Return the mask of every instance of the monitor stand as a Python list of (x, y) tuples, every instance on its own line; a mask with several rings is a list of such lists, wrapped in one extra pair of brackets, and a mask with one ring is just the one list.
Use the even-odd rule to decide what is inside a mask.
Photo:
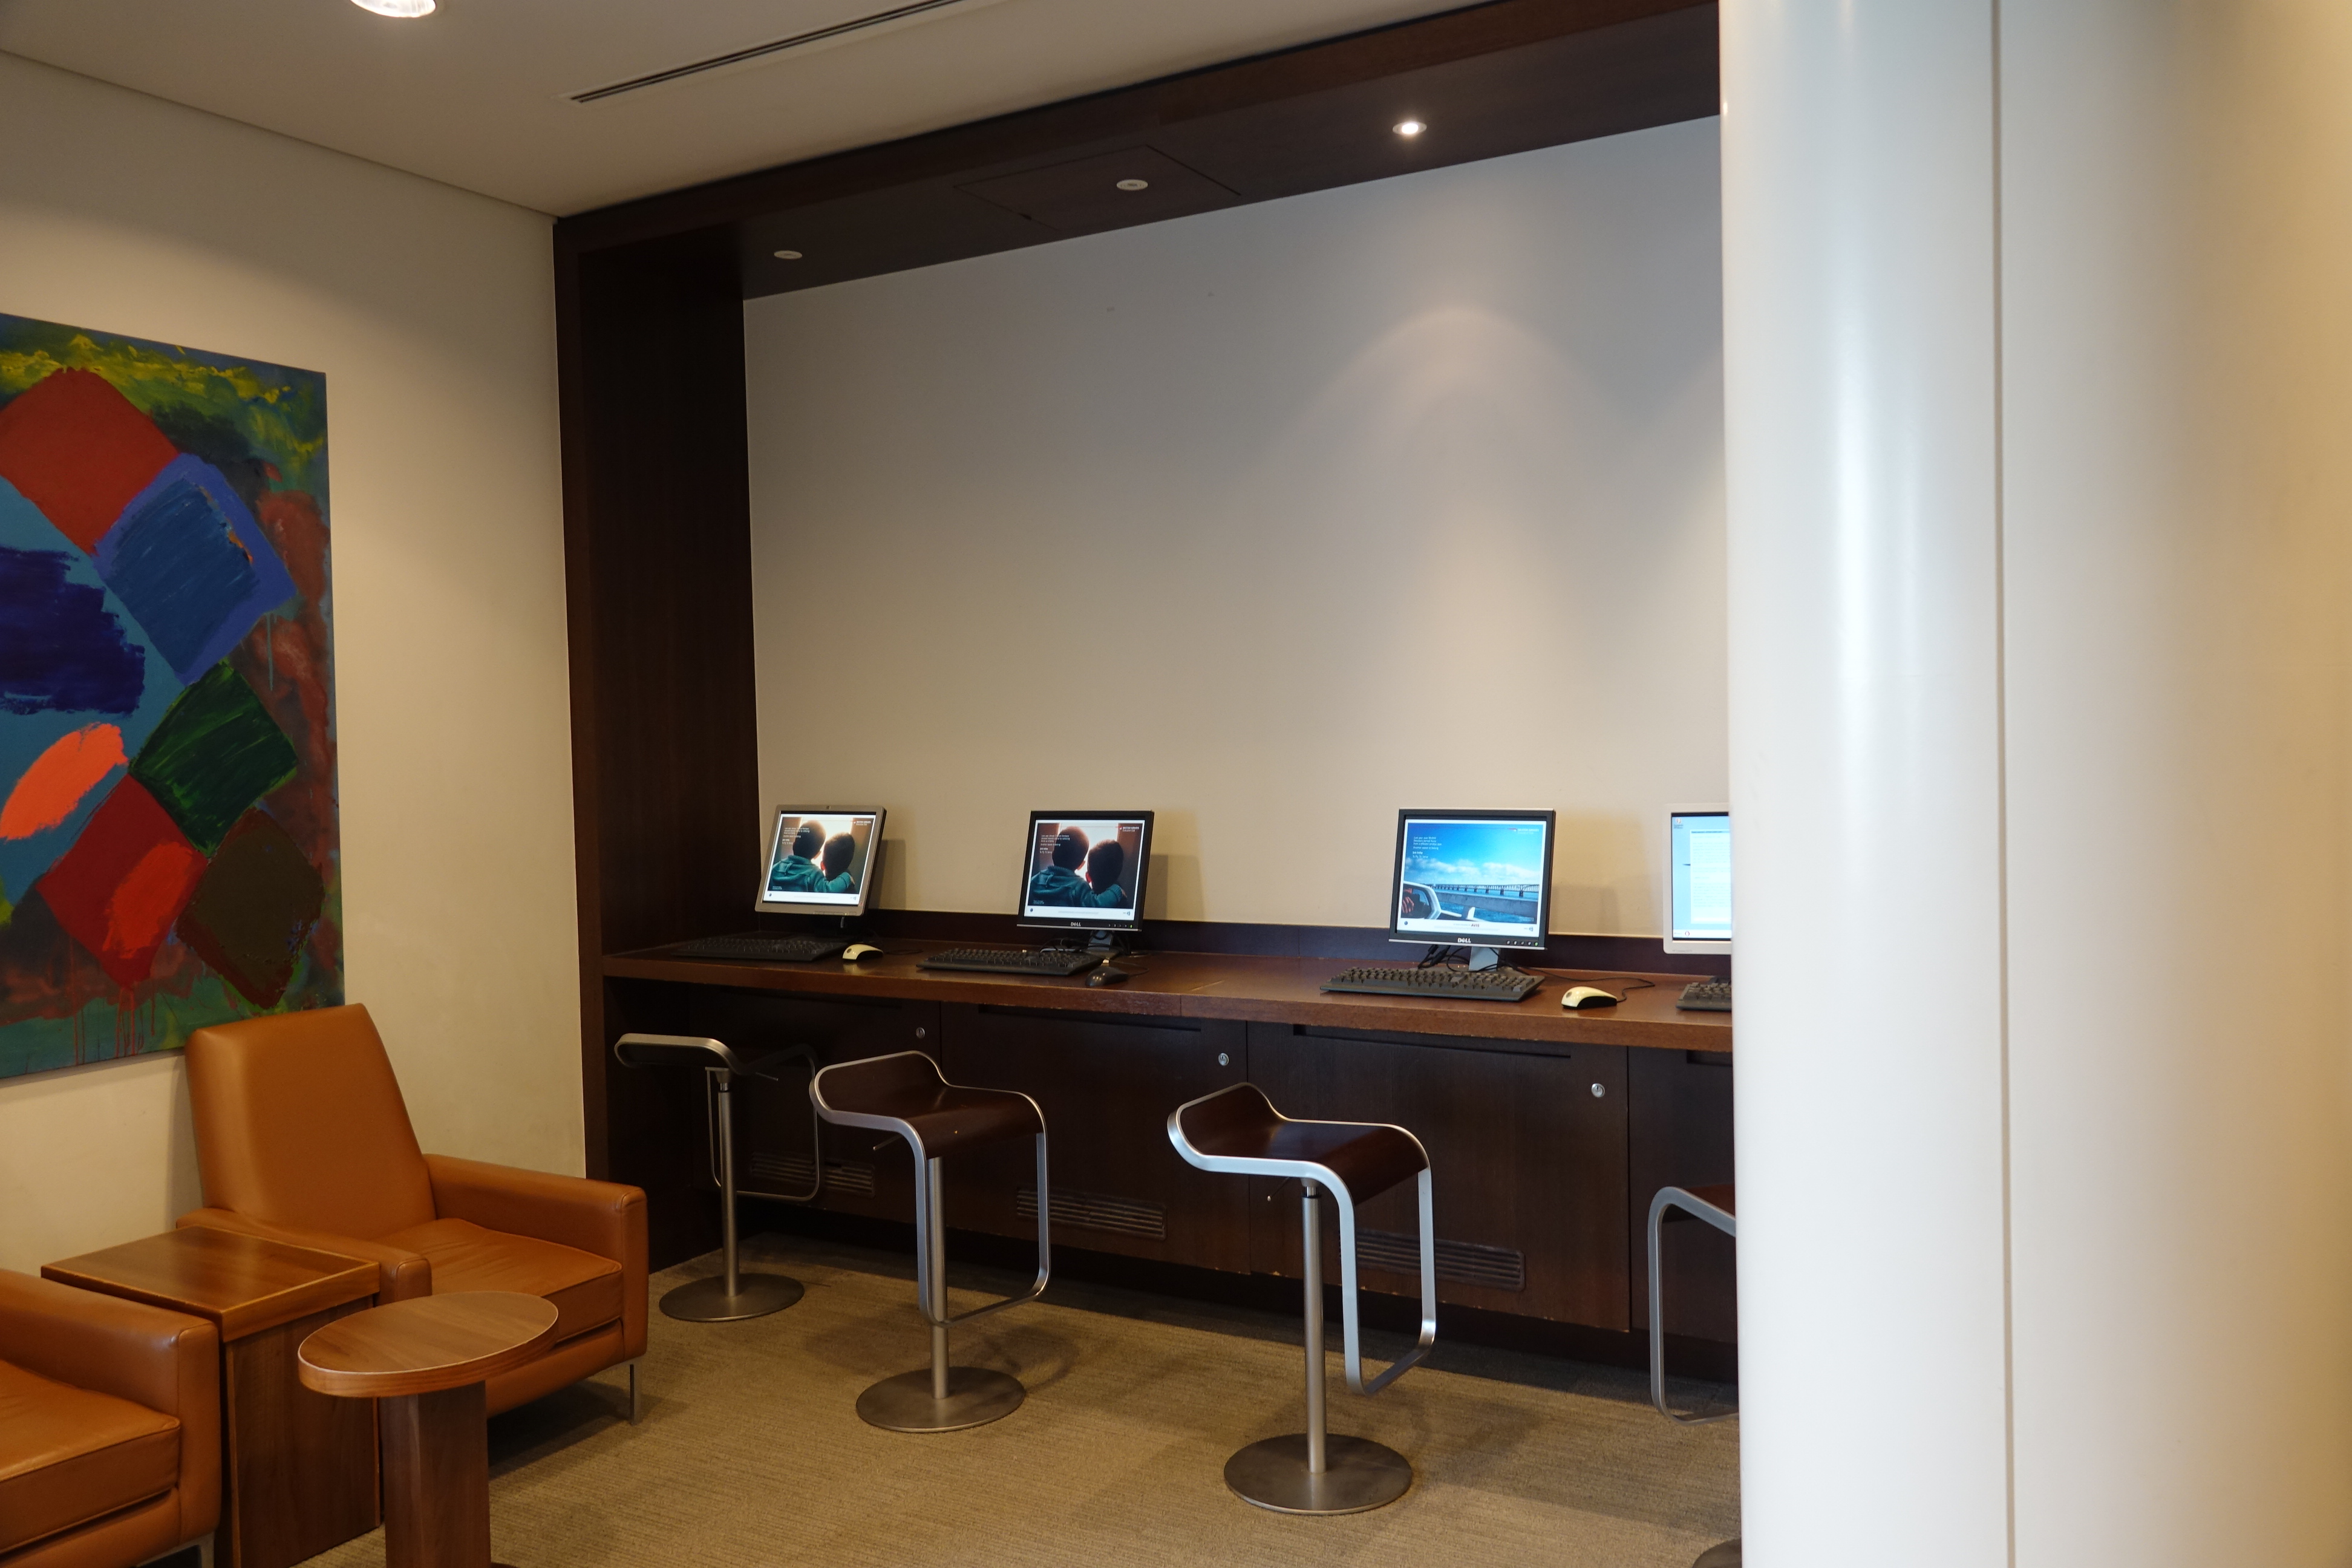
[(1110, 962), (1128, 955), (1135, 951), (1128, 933), (1107, 931), (1094, 931), (1085, 950), (1088, 954)]
[(1501, 959), (1496, 951), (1490, 947), (1474, 945), (1469, 950), (1469, 960), (1466, 967), (1473, 972), (1487, 970), (1500, 966)]

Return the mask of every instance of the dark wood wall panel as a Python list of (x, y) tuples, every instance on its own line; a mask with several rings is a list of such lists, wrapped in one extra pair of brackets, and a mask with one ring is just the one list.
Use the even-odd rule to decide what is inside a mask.
[(628, 1122), (610, 1120), (605, 1081), (611, 1071), (595, 964), (602, 952), (724, 927), (757, 878), (756, 746), (741, 307), (732, 246), (725, 233), (709, 231), (627, 249), (570, 255), (559, 271), (575, 820), (582, 932), (584, 1072), (592, 1172), (625, 1163)]

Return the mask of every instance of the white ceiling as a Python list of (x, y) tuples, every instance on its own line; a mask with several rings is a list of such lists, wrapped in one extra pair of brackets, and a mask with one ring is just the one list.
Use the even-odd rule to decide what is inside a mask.
[(894, 7), (904, 0), (443, 0), (436, 14), (414, 22), (376, 17), (346, 0), (0, 0), (0, 49), (558, 215), (948, 125), (1456, 6), (1464, 0), (967, 0), (927, 16), (583, 107), (568, 95)]

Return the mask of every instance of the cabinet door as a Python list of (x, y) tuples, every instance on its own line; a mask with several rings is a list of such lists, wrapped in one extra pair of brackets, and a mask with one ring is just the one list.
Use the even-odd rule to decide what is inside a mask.
[[(808, 1092), (809, 1071), (799, 1063), (775, 1062), (766, 1068), (776, 1076), (739, 1081), (734, 1090), (733, 1116), (739, 1188), (751, 1194), (793, 1195), (807, 1191), (813, 1173), (812, 1133), (822, 1152), (824, 1179), (814, 1205), (825, 1210), (904, 1221), (912, 1217), (913, 1161), (902, 1139), (816, 1121)], [(820, 1067), (909, 1049), (922, 1050), (939, 1061), (942, 1056), (938, 1006), (932, 1003), (880, 998), (822, 998), (705, 987), (698, 996), (692, 1032), (720, 1039), (746, 1057), (804, 1045), (813, 1050)]]
[[(1240, 1023), (1117, 1016), (961, 1005), (943, 1008), (948, 1077), (958, 1083), (1020, 1090), (1038, 1101), (1048, 1127), (1053, 1238), (1056, 1245), (1235, 1271), (1249, 1268), (1246, 1184), (1196, 1173), (1178, 1157), (1166, 1133), (1167, 1116), (1181, 1103), (1244, 1079), (1246, 1030)], [(1034, 1175), (1034, 1151), (1026, 1145), (986, 1150), (946, 1163), (947, 1206), (951, 1226), (1020, 1237), (1032, 1234)]]
[[(1646, 1215), (1657, 1189), (1671, 1184), (1687, 1189), (1733, 1181), (1733, 1112), (1731, 1054), (1640, 1048), (1630, 1053), (1630, 1299), (1634, 1326), (1647, 1331), (1648, 1311)], [(1661, 1264), (1668, 1334), (1727, 1342), (1737, 1341), (1736, 1242), (1705, 1223), (1685, 1219), (1661, 1226)]]
[[(1249, 1075), (1283, 1113), (1294, 1118), (1394, 1123), (1413, 1131), (1429, 1152), (1433, 1179), (1441, 1300), (1613, 1330), (1627, 1328), (1625, 1048), (1571, 1047), (1537, 1055), (1438, 1037), (1358, 1035), (1278, 1025), (1253, 1025)], [(1401, 1294), (1418, 1294), (1414, 1185), (1408, 1183), (1360, 1205), (1359, 1251), (1365, 1288)], [(1299, 1268), (1299, 1184), (1253, 1182), (1252, 1248), (1258, 1270), (1295, 1276)], [(1327, 1224), (1327, 1278), (1337, 1279), (1336, 1225)]]

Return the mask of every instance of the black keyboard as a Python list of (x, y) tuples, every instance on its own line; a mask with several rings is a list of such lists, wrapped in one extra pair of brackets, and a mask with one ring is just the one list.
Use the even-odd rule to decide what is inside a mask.
[(1685, 986), (1675, 1005), (1680, 1010), (1732, 1011), (1731, 982), (1708, 979), (1692, 983)]
[(763, 962), (809, 962), (838, 954), (849, 944), (845, 937), (777, 936), (753, 933), (707, 937), (686, 942), (675, 949), (676, 955), (682, 957)]
[(919, 961), (921, 969), (956, 970), (974, 972), (1069, 976), (1097, 966), (1103, 955), (1069, 949), (1019, 949), (957, 948), (933, 952)]
[(1348, 970), (1321, 984), (1321, 991), (1391, 994), (1462, 997), (1508, 1002), (1518, 1002), (1539, 987), (1542, 979), (1534, 973), (1506, 966), (1477, 970), (1433, 966), (1429, 968), (1359, 966)]

